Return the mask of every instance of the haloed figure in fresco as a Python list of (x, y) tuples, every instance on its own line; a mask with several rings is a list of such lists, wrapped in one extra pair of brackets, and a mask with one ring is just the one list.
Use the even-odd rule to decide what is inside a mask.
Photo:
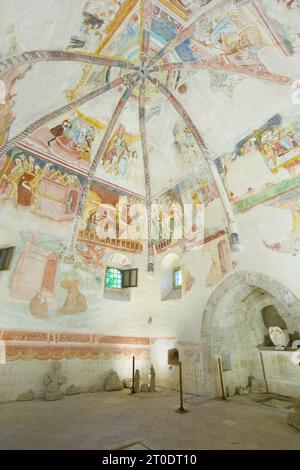
[(101, 163), (104, 170), (114, 176), (119, 176), (126, 177), (128, 180), (131, 176), (134, 164), (138, 157), (137, 155), (137, 151), (131, 148), (129, 141), (130, 139), (130, 135), (126, 134), (125, 127), (119, 124), (117, 131), (111, 140), (108, 149), (103, 157)]

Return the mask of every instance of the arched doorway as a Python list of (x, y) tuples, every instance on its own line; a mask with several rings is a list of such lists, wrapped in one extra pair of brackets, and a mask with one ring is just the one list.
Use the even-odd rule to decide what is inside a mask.
[(227, 357), (230, 364), (229, 371), (225, 372), (226, 385), (231, 390), (241, 385), (246, 387), (249, 376), (254, 376), (261, 384), (266, 384), (266, 374), (261, 352), (257, 345), (264, 345), (268, 334), (265, 318), (266, 307), (272, 306), (287, 327), (290, 334), (300, 331), (300, 302), (291, 291), (276, 280), (260, 273), (244, 271), (238, 271), (226, 278), (215, 290), (211, 295), (205, 308), (201, 328), (201, 340), (203, 379), (203, 392), (207, 395), (216, 397), (219, 393), (219, 379), (216, 364), (216, 356)]

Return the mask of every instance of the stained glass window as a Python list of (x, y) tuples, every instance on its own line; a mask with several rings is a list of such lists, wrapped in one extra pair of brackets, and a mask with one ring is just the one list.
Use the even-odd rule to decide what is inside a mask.
[(123, 272), (118, 269), (114, 268), (107, 268), (106, 271), (105, 283), (105, 287), (108, 288), (121, 289), (122, 287), (122, 273)]
[(173, 271), (173, 288), (180, 288), (182, 285), (182, 270), (179, 266), (179, 268), (175, 268)]

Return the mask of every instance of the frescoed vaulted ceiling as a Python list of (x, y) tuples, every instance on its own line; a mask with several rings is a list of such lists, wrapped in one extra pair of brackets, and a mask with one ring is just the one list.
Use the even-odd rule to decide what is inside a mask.
[[(215, 165), (219, 177), (228, 201), (232, 197), (224, 179), (224, 165), (239, 144), (267, 124), (274, 115), (279, 115), (282, 123), (288, 120), (299, 122), (299, 108), (292, 103), (293, 83), (300, 78), (300, 2), (283, 0), (68, 0), (61, 2), (54, 0), (27, 0), (25, 8), (23, 0), (1, 0), (0, 35), (5, 39), (0, 45), (0, 81), (2, 93), (0, 127), (1, 160), (15, 147), (30, 151), (49, 162), (62, 164), (87, 176), (87, 186), (95, 178), (114, 187), (150, 201), (202, 168)], [(62, 125), (65, 137), (56, 141)], [(69, 145), (70, 139), (77, 140), (76, 148)]]

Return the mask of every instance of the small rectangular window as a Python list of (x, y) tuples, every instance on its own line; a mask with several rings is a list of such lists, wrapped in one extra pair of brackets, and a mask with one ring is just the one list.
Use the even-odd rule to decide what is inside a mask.
[(8, 248), (4, 248), (0, 249), (0, 271), (2, 271), (9, 270), (15, 247), (6, 247)]
[(138, 270), (136, 269), (129, 269), (123, 271), (123, 288), (136, 287), (137, 287), (138, 275)]
[(181, 288), (182, 286), (182, 271), (181, 267), (178, 267), (173, 269), (173, 289)]
[(118, 269), (114, 268), (108, 268), (106, 269), (105, 282), (105, 287), (108, 288), (117, 289), (121, 289), (122, 287), (122, 271)]
[(105, 279), (105, 288), (118, 289), (133, 287), (137, 287), (138, 273), (138, 269), (132, 269), (122, 270), (115, 268), (108, 267), (106, 270)]

